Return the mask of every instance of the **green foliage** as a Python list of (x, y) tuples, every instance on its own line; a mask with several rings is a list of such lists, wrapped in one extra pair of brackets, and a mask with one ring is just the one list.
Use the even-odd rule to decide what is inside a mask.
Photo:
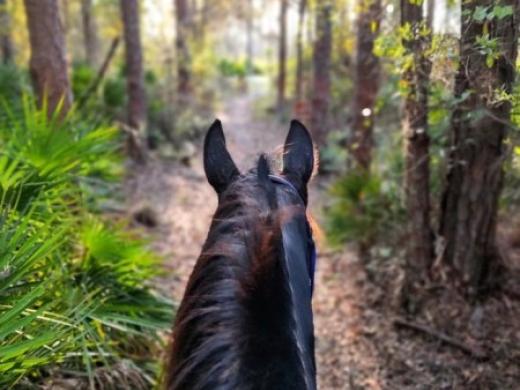
[[(511, 119), (512, 125), (509, 134), (509, 138), (506, 145), (512, 151), (510, 159), (506, 160), (505, 179), (505, 183), (501, 198), (500, 208), (516, 212), (520, 204), (520, 147), (517, 145), (520, 145), (520, 80), (517, 80), (513, 91), (510, 95), (510, 102), (512, 106), (511, 113)], [(520, 72), (520, 67), (517, 67), (517, 72)]]
[(320, 149), (320, 172), (327, 173), (344, 173), (347, 166), (348, 153), (345, 147), (346, 141), (346, 131), (331, 131), (328, 135), (326, 145)]
[[(47, 119), (46, 108), (39, 109), (26, 97), (23, 101), (23, 115), (16, 115), (7, 105), (8, 118), (0, 122), (0, 192), (0, 388), (11, 388), (24, 384), (42, 381), (51, 367), (55, 378), (62, 373), (84, 381), (85, 373), (92, 389), (99, 371), (127, 361), (132, 368), (131, 376), (153, 383), (153, 348), (159, 344), (159, 332), (169, 328), (173, 306), (148, 286), (159, 269), (158, 259), (147, 250), (145, 243), (133, 234), (105, 221), (95, 212), (100, 184), (118, 173), (120, 162), (117, 156), (114, 129), (103, 127), (97, 128), (76, 119), (71, 115), (61, 123), (55, 118)], [(113, 372), (121, 380), (121, 372)]]
[(115, 109), (121, 108), (125, 105), (126, 101), (126, 85), (124, 79), (121, 77), (114, 77), (109, 79), (104, 83), (103, 90), (103, 100), (105, 104), (108, 108)]
[[(30, 89), (29, 83), (27, 75), (14, 65), (0, 65), (0, 105), (4, 103), (8, 103), (12, 110), (18, 111), (22, 109), (20, 103), (22, 94), (28, 92)], [(5, 119), (5, 111), (0, 107), (0, 120)]]
[(486, 65), (490, 68), (492, 67), (496, 60), (500, 57), (500, 53), (498, 45), (498, 38), (491, 38), (488, 34), (484, 34), (476, 37), (476, 47), (480, 54), (486, 57)]
[(86, 64), (80, 63), (74, 65), (71, 76), (72, 82), (72, 88), (74, 96), (79, 97), (83, 95), (88, 88), (92, 83), (96, 75), (96, 71)]
[(505, 6), (497, 5), (492, 6), (477, 6), (473, 12), (468, 10), (464, 11), (463, 16), (471, 16), (472, 20), (481, 23), (495, 19), (501, 20), (509, 16), (513, 16), (513, 8), (511, 5)]
[[(518, 137), (520, 134), (518, 134), (518, 128), (520, 128), (520, 80), (518, 80), (515, 85), (514, 88), (512, 95), (512, 120), (513, 124), (517, 127), (517, 131), (514, 134)], [(520, 73), (520, 66), (517, 66), (517, 74)]]
[(225, 77), (244, 77), (249, 74), (261, 74), (260, 68), (246, 61), (238, 61), (230, 60), (225, 58), (218, 61), (218, 69), (221, 75)]
[(223, 59), (218, 63), (218, 68), (221, 74), (226, 77), (234, 77), (232, 76), (241, 77), (245, 77), (246, 73), (246, 67), (244, 63), (233, 61), (227, 59)]
[(376, 39), (374, 43), (374, 54), (380, 57), (385, 58), (395, 64), (393, 71), (399, 74), (411, 66), (412, 59), (411, 55), (407, 55), (404, 45), (402, 43), (404, 37), (411, 37), (411, 30), (409, 25), (407, 25), (394, 30), (387, 34), (380, 34)]
[(512, 5), (503, 6), (498, 4), (491, 6), (476, 6), (473, 12), (467, 9), (463, 11), (463, 15), (467, 18), (471, 18), (471, 21), (483, 24), (483, 31), (482, 35), (476, 37), (476, 45), (477, 49), (481, 55), (485, 56), (486, 60), (486, 65), (490, 68), (494, 65), (495, 61), (500, 57), (500, 50), (497, 38), (491, 37), (489, 33), (489, 23), (495, 20), (499, 21), (505, 18), (513, 15), (514, 11)]
[(390, 227), (399, 222), (399, 218), (402, 214), (399, 198), (391, 184), (385, 181), (377, 174), (365, 174), (356, 171), (347, 174), (340, 178), (331, 188), (330, 194), (333, 202), (326, 212), (326, 228), (331, 245), (338, 245), (346, 242), (365, 241), (372, 241), (376, 236), (386, 233)]

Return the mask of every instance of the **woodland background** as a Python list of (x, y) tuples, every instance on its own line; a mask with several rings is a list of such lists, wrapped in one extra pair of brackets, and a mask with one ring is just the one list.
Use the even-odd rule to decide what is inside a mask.
[(320, 389), (516, 389), (520, 382), (520, 94), (518, 50), (520, 6), (517, 0), (159, 0), (0, 0), (0, 388), (51, 389), (160, 388), (164, 352), (176, 307), (207, 230), (215, 203), (202, 174), (200, 148), (202, 136), (215, 117), (221, 117), (233, 154), (244, 167), (255, 153), (274, 150), (282, 141), (291, 118), (297, 117), (309, 127), (322, 159), (311, 189), (311, 209), (320, 226), (318, 278), (314, 302)]

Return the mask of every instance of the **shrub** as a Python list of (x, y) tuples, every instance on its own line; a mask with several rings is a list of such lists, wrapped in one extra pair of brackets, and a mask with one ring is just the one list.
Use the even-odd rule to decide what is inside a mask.
[[(145, 243), (135, 235), (103, 220), (95, 211), (98, 207), (96, 192), (118, 173), (120, 162), (117, 157), (114, 130), (106, 127), (96, 128), (71, 116), (60, 123), (55, 119), (47, 119), (46, 108), (37, 109), (31, 99), (24, 98), (23, 112), (19, 117), (7, 106), (8, 118), (0, 123), (0, 263), (0, 388), (10, 388), (29, 382), (43, 382), (51, 372), (53, 377), (66, 376), (80, 380), (86, 376), (92, 389), (98, 375), (110, 376), (110, 368), (123, 364), (132, 368), (130, 381), (152, 382), (155, 375), (151, 351), (160, 345), (159, 332), (170, 327), (172, 308), (170, 302), (158, 295), (151, 287), (150, 282), (160, 268), (159, 259), (146, 249)], [(114, 368), (113, 375), (123, 375)]]
[(371, 242), (379, 236), (389, 231), (389, 228), (398, 224), (403, 213), (399, 197), (392, 183), (385, 182), (380, 176), (374, 173), (370, 175), (355, 171), (345, 175), (335, 182), (330, 191), (332, 203), (326, 212), (326, 228), (331, 244), (338, 245), (347, 242)]
[(225, 77), (244, 77), (250, 74), (254, 75), (258, 75), (262, 73), (261, 69), (253, 63), (246, 61), (240, 61), (225, 59), (225, 58), (218, 61), (218, 69), (221, 75)]
[(72, 70), (72, 87), (73, 93), (75, 97), (81, 97), (88, 89), (96, 76), (96, 71), (88, 65), (83, 63), (75, 64)]
[(105, 104), (108, 108), (115, 109), (119, 109), (123, 107), (126, 103), (126, 85), (124, 79), (120, 77), (114, 77), (109, 79), (104, 83), (103, 88), (103, 100)]

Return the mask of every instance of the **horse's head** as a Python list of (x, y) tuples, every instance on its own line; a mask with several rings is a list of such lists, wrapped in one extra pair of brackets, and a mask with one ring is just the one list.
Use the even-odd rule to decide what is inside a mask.
[[(256, 209), (260, 215), (267, 215), (273, 212), (277, 213), (282, 224), (283, 246), (287, 257), (302, 259), (307, 258), (311, 284), (314, 271), (314, 244), (306, 213), (308, 198), (307, 185), (312, 175), (314, 164), (314, 150), (311, 136), (303, 124), (293, 119), (283, 147), (282, 166), (280, 171), (273, 171), (264, 155), (259, 158), (257, 166), (244, 174), (241, 174), (227, 149), (221, 122), (217, 119), (207, 132), (204, 147), (204, 168), (209, 183), (214, 187), (219, 199), (219, 209), (215, 217), (221, 219), (227, 217), (225, 210), (233, 209), (234, 213), (247, 214), (252, 209)], [(297, 242), (306, 244), (299, 248)]]
[[(243, 174), (239, 171), (226, 147), (225, 139), (221, 123), (217, 121), (211, 126), (205, 139), (204, 156), (204, 167), (208, 181), (218, 194), (219, 204), (214, 222), (229, 219), (229, 213), (242, 216), (249, 215), (254, 219), (252, 228), (243, 228), (245, 236), (261, 229), (260, 237), (270, 237), (271, 249), (279, 252), (273, 255), (266, 249), (252, 243), (249, 248), (256, 252), (250, 258), (256, 258), (257, 264), (252, 267), (255, 286), (269, 308), (275, 311), (280, 298), (274, 291), (270, 277), (271, 271), (269, 261), (277, 260), (284, 276), (281, 280), (288, 292), (293, 320), (289, 326), (296, 336), (302, 365), (308, 374), (308, 381), (305, 388), (313, 388), (310, 384), (313, 376), (309, 373), (314, 371), (314, 354), (312, 314), (311, 302), (316, 256), (313, 238), (306, 211), (308, 199), (307, 185), (311, 177), (315, 163), (313, 143), (309, 133), (302, 123), (293, 120), (283, 147), (282, 166), (280, 170), (273, 170), (264, 155), (260, 156), (256, 167)], [(263, 246), (268, 240), (261, 238), (256, 242), (263, 242)], [(268, 289), (263, 296), (262, 289)]]
[(293, 120), (284, 145), (281, 170), (274, 170), (265, 155), (260, 156), (256, 167), (242, 174), (235, 164), (227, 149), (221, 122), (215, 121), (206, 134), (204, 149), (204, 168), (208, 180), (218, 194), (218, 206), (203, 249), (192, 274), (177, 315), (168, 376), (168, 389), (199, 388), (234, 388), (315, 389), (314, 343), (311, 302), (315, 256), (311, 230), (306, 215), (308, 194), (307, 187), (314, 165), (313, 145), (309, 133), (301, 123)]

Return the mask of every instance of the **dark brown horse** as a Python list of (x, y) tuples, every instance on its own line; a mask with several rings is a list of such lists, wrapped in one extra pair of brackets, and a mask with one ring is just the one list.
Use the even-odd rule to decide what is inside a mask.
[(204, 166), (207, 178), (218, 194), (218, 206), (201, 254), (192, 273), (176, 318), (167, 371), (167, 390), (212, 389), (267, 390), (316, 389), (312, 308), (311, 304), (315, 255), (311, 229), (306, 217), (307, 185), (314, 167), (313, 147), (310, 135), (301, 123), (293, 120), (284, 147), (282, 172), (274, 172), (265, 156), (260, 157), (256, 168), (244, 174), (240, 173), (227, 150), (221, 123), (217, 120), (207, 132), (204, 148)]

